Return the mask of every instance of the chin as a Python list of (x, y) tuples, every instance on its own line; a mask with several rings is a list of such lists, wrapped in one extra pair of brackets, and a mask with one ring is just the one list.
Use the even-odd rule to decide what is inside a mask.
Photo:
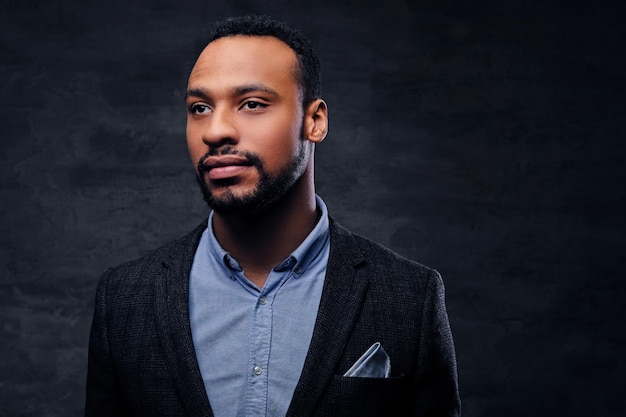
[(280, 200), (279, 198), (265, 199), (255, 195), (247, 195), (243, 196), (222, 196), (218, 198), (214, 197), (208, 203), (211, 208), (217, 213), (225, 215), (242, 215), (249, 216), (260, 215), (268, 211)]
[[(198, 179), (198, 183), (201, 189), (205, 202), (216, 212), (225, 215), (253, 215), (263, 213), (271, 204), (272, 200), (276, 200), (276, 193), (266, 193), (262, 192), (262, 187), (258, 186), (246, 189), (238, 186), (226, 186), (211, 190), (202, 180)], [(273, 194), (272, 198), (267, 199), (268, 194)]]

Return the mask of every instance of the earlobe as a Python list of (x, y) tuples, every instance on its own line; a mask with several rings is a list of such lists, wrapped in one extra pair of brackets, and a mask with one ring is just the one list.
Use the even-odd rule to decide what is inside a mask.
[(305, 128), (306, 138), (310, 141), (316, 143), (323, 141), (327, 134), (328, 130), (328, 109), (325, 101), (321, 99), (317, 99), (310, 103), (305, 110)]

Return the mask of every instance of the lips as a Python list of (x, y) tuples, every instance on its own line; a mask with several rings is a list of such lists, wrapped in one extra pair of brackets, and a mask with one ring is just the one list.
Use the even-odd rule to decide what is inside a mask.
[(216, 156), (207, 156), (201, 163), (201, 169), (208, 173), (209, 179), (216, 180), (231, 178), (242, 174), (253, 165), (245, 156), (235, 155), (220, 155)]

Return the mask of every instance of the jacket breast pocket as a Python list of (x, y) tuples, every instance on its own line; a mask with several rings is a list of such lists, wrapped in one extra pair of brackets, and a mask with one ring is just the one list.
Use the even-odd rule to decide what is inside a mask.
[(402, 412), (406, 407), (410, 381), (407, 377), (377, 378), (367, 378), (334, 376), (329, 386), (320, 408), (320, 415), (372, 417), (379, 416), (402, 415)]

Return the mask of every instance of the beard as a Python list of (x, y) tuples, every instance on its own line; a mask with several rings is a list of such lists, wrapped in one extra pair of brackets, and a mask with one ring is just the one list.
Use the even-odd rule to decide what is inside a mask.
[[(267, 210), (284, 197), (300, 180), (306, 168), (306, 148), (304, 142), (300, 142), (300, 146), (297, 155), (275, 175), (269, 174), (264, 167), (262, 160), (257, 154), (246, 151), (236, 151), (229, 145), (216, 152), (210, 151), (199, 160), (196, 178), (205, 201), (213, 210), (221, 214), (235, 214), (250, 215), (259, 214)], [(250, 192), (240, 195), (236, 195), (228, 187), (237, 183), (233, 180), (224, 180), (221, 185), (225, 190), (218, 196), (211, 191), (204, 179), (205, 170), (203, 163), (206, 158), (214, 155), (237, 155), (244, 156), (252, 166), (257, 169), (259, 177), (256, 187)]]

